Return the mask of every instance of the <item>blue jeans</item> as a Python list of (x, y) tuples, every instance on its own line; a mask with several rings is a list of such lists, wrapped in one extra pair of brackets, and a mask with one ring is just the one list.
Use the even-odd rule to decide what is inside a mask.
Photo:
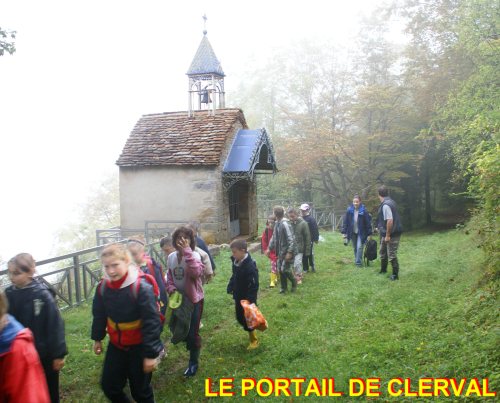
[(361, 238), (358, 234), (353, 233), (351, 239), (354, 251), (355, 263), (358, 266), (362, 266), (363, 253), (364, 247), (364, 243), (362, 243)]

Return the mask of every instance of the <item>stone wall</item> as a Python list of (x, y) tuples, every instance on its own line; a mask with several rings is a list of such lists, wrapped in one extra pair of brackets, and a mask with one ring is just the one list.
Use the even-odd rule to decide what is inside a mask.
[[(142, 167), (138, 168), (120, 167), (120, 194), (121, 228), (143, 229), (145, 220), (156, 221), (163, 220), (176, 221), (180, 224), (195, 220), (200, 222), (200, 233), (207, 243), (227, 243), (230, 239), (229, 210), (228, 192), (223, 188), (222, 177), (223, 164), (227, 157), (237, 131), (243, 128), (239, 121), (233, 125), (231, 132), (227, 139), (221, 158), (222, 163), (217, 167), (192, 167), (188, 166)], [(257, 206), (256, 187), (255, 183), (249, 183), (248, 200), (244, 204), (248, 204), (247, 227), (251, 236), (257, 236)]]

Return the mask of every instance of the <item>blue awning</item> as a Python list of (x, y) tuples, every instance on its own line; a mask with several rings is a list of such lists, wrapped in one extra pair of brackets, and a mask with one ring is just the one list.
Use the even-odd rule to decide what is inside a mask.
[(265, 129), (250, 130), (248, 129), (243, 129), (238, 131), (235, 137), (228, 156), (224, 164), (223, 171), (223, 177), (227, 183), (233, 184), (235, 181), (243, 179), (254, 180), (254, 175), (261, 173), (276, 173), (277, 170), (273, 147), (270, 139)]

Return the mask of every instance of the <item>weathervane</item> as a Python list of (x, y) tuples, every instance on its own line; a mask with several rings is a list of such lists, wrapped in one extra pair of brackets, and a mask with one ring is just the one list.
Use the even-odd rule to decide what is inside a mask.
[(204, 22), (204, 27), (203, 34), (206, 35), (207, 33), (206, 25), (207, 19), (206, 13), (205, 13), (202, 18), (203, 18)]

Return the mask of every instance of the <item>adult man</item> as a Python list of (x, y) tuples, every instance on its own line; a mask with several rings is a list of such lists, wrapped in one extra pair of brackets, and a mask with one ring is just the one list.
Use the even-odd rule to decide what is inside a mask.
[(301, 218), (297, 210), (291, 207), (288, 211), (288, 217), (292, 226), (297, 247), (297, 253), (294, 259), (294, 267), (295, 277), (298, 284), (302, 283), (303, 258), (310, 256), (311, 246), (311, 239), (309, 227), (306, 221)]
[(304, 272), (308, 272), (309, 268), (309, 264), (311, 267), (311, 271), (315, 272), (314, 254), (313, 251), (314, 244), (317, 244), (319, 240), (319, 232), (317, 223), (314, 217), (310, 213), (310, 208), (309, 204), (305, 203), (300, 206), (302, 217), (308, 224), (310, 233), (311, 243), (310, 241), (310, 253), (308, 256), (303, 256), (303, 268)]
[(378, 190), (379, 199), (381, 203), (378, 209), (377, 223), (377, 227), (380, 233), (380, 249), (381, 267), (380, 274), (387, 272), (388, 261), (390, 261), (392, 268), (392, 274), (390, 280), (399, 280), (399, 264), (397, 258), (397, 252), (402, 231), (402, 224), (397, 209), (396, 203), (389, 196), (389, 191), (387, 187), (381, 186)]
[(274, 209), (274, 214), (276, 218), (276, 222), (273, 234), (265, 255), (269, 256), (271, 250), (275, 251), (278, 260), (277, 265), (280, 276), (281, 286), (280, 293), (285, 293), (287, 290), (287, 279), (291, 280), (292, 288), (291, 290), (293, 293), (298, 285), (292, 272), (292, 265), (296, 251), (296, 246), (292, 228), (288, 220), (284, 218), (284, 208), (280, 206), (276, 206)]

